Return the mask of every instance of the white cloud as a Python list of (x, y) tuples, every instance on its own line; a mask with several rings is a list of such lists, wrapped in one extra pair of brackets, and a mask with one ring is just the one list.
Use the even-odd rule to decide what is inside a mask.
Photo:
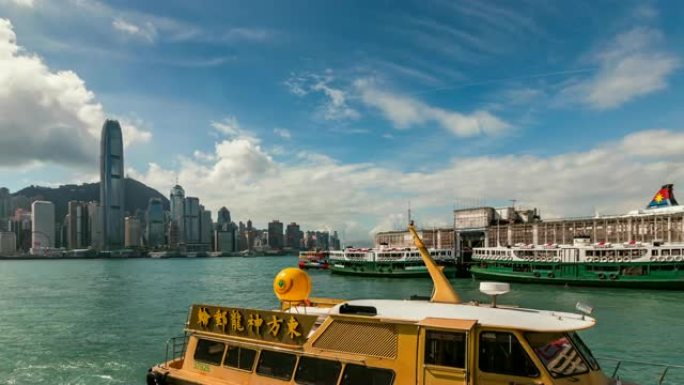
[[(106, 116), (103, 106), (97, 102), (94, 93), (86, 88), (85, 82), (73, 71), (52, 71), (39, 56), (28, 53), (18, 46), (11, 22), (5, 19), (0, 19), (0, 139), (0, 163), (4, 166), (14, 166), (48, 162), (80, 167), (89, 167), (96, 161), (101, 127)], [(121, 120), (126, 145), (136, 142), (146, 142), (152, 137), (150, 133), (139, 128), (139, 122)]]
[(112, 24), (114, 28), (130, 36), (142, 39), (146, 41), (151, 43), (155, 41), (157, 35), (157, 31), (153, 24), (150, 22), (145, 23), (141, 25), (137, 25), (131, 22), (125, 20), (119, 17), (120, 18), (115, 18)]
[(636, 98), (667, 88), (667, 78), (678, 68), (680, 63), (676, 56), (662, 48), (663, 35), (660, 31), (648, 28), (635, 28), (629, 31), (619, 34), (612, 42), (596, 52), (592, 56), (592, 61), (599, 65), (599, 70), (594, 77), (577, 82), (567, 87), (563, 93), (565, 97), (580, 101), (596, 109), (607, 109), (617, 107)]
[(318, 108), (317, 114), (322, 118), (326, 120), (350, 120), (357, 119), (361, 116), (356, 110), (349, 106), (348, 99), (348, 92), (340, 88), (330, 85), (336, 81), (332, 71), (328, 69), (321, 75), (316, 74), (292, 75), (285, 83), (291, 93), (299, 97), (303, 97), (312, 93), (321, 93), (325, 96), (325, 100)]
[[(222, 140), (217, 144), (211, 161), (184, 161), (178, 173), (180, 182), (190, 194), (199, 196), (203, 204), (213, 210), (227, 205), (240, 220), (252, 219), (261, 226), (274, 217), (284, 221), (296, 221), (306, 228), (331, 228), (339, 230), (348, 241), (368, 239), (370, 231), (386, 230), (405, 225), (406, 202), (410, 201), (416, 218), (429, 218), (420, 222), (427, 225), (451, 222), (451, 208), (455, 201), (468, 197), (502, 203), (515, 198), (520, 206), (539, 207), (544, 217), (563, 215), (591, 215), (595, 209), (605, 212), (624, 212), (644, 205), (655, 189), (665, 182), (684, 182), (684, 133), (665, 130), (652, 130), (633, 133), (613, 143), (605, 143), (581, 152), (561, 154), (550, 156), (511, 155), (464, 157), (446, 160), (444, 166), (423, 172), (407, 172), (366, 163), (344, 164), (324, 154), (302, 151), (289, 157), (287, 162), (276, 162), (270, 152), (251, 141), (243, 139)], [(153, 163), (146, 171), (132, 175), (162, 191), (167, 191), (176, 172)], [(659, 153), (663, 138), (670, 144)]]
[(275, 128), (273, 131), (276, 135), (284, 139), (290, 140), (292, 137), (292, 135), (290, 131), (286, 129), (282, 128)]
[(227, 137), (231, 139), (244, 139), (251, 142), (255, 143), (259, 143), (260, 139), (252, 132), (248, 130), (242, 128), (235, 116), (229, 116), (220, 121), (212, 121), (210, 124), (216, 131), (223, 134)]
[(35, 1), (33, 0), (9, 0), (9, 2), (19, 6), (31, 8), (34, 7), (35, 3)]
[(360, 94), (361, 100), (366, 104), (377, 109), (399, 129), (406, 129), (412, 126), (434, 122), (458, 136), (472, 136), (482, 134), (493, 135), (506, 130), (511, 127), (508, 123), (484, 110), (479, 110), (469, 114), (464, 114), (454, 111), (428, 105), (423, 102), (411, 97), (393, 93), (379, 89), (373, 80), (359, 79), (354, 83)]

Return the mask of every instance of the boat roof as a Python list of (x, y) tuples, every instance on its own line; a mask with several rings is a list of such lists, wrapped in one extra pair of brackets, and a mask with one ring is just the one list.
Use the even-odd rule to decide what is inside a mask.
[(506, 306), (501, 306), (494, 308), (489, 305), (436, 303), (425, 301), (367, 299), (365, 300), (351, 300), (337, 305), (331, 308), (314, 310), (310, 307), (301, 310), (314, 314), (322, 315), (326, 313), (332, 315), (340, 314), (340, 307), (344, 304), (355, 306), (372, 306), (378, 311), (374, 318), (392, 319), (411, 322), (419, 322), (429, 318), (435, 318), (461, 320), (472, 320), (483, 326), (498, 327), (509, 329), (548, 332), (554, 332), (586, 329), (595, 326), (595, 318), (574, 313), (530, 309)]

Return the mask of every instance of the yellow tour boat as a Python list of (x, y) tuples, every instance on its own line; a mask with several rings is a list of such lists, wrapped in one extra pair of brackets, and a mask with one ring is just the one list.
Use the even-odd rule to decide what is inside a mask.
[(486, 293), (493, 295), (492, 304), (463, 303), (440, 269), (431, 258), (411, 224), (409, 229), (434, 282), (433, 294), (428, 301), (374, 299), (350, 301), (309, 297), (312, 282), (304, 271), (294, 268), (283, 269), (274, 279), (274, 290), (281, 303), (281, 308), (273, 311), (199, 304), (192, 306), (186, 323), (185, 336), (167, 343), (167, 361), (151, 368), (147, 376), (147, 385), (277, 385), (292, 384), (315, 385), (466, 385), (628, 385), (604, 374), (591, 352), (575, 332), (594, 327), (596, 320), (584, 314), (528, 309), (496, 304), (496, 295), (507, 292), (507, 284), (484, 283)]

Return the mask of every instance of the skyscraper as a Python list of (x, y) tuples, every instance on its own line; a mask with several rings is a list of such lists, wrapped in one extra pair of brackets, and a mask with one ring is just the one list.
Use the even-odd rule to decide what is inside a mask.
[(88, 211), (89, 204), (85, 202), (75, 201), (68, 201), (68, 207), (67, 236), (67, 240), (66, 244), (69, 249), (77, 249), (86, 248), (91, 245), (90, 234), (89, 214)]
[(226, 207), (222, 207), (218, 212), (217, 217), (217, 229), (225, 231), (231, 223), (231, 217), (230, 212)]
[(284, 244), (283, 225), (279, 220), (274, 220), (268, 224), (268, 243), (271, 249), (279, 249), (283, 248)]
[(291, 223), (286, 226), (285, 246), (290, 248), (297, 249), (301, 248), (303, 234), (298, 224), (294, 222)]
[(200, 224), (201, 216), (199, 199), (195, 197), (186, 197), (184, 203), (184, 238), (186, 244), (200, 244)]
[[(184, 216), (185, 208), (184, 210), (185, 194), (184, 190), (180, 185), (176, 185), (171, 189), (169, 198), (170, 202), (170, 211), (171, 217), (169, 242), (175, 247), (180, 243), (185, 243)], [(170, 237), (173, 233), (174, 237)]]
[(125, 217), (125, 247), (140, 247), (141, 245), (142, 234), (141, 223), (140, 219), (136, 217)]
[(150, 198), (146, 215), (147, 219), (145, 235), (146, 241), (146, 245), (151, 248), (155, 248), (164, 244), (164, 212), (161, 199), (157, 198)]
[(32, 231), (31, 254), (41, 254), (48, 251), (50, 249), (54, 248), (55, 234), (55, 208), (53, 203), (48, 201), (34, 201), (32, 204), (31, 220), (33, 225)]
[(103, 124), (101, 137), (100, 180), (100, 198), (102, 233), (102, 247), (106, 250), (123, 248), (124, 244), (124, 161), (122, 131), (118, 121), (108, 119)]

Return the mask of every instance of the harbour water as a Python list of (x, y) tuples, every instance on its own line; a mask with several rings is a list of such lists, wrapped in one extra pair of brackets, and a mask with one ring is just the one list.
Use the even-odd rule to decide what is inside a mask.
[[(112, 260), (0, 261), (0, 384), (142, 384), (148, 367), (163, 360), (165, 342), (169, 337), (181, 335), (188, 308), (193, 303), (220, 304), (273, 309), (278, 304), (272, 292), (272, 279), (281, 268), (296, 265), (296, 257), (262, 257), (253, 258), (165, 259)], [(605, 372), (611, 374), (615, 364), (608, 358), (680, 365), (684, 364), (683, 334), (684, 306), (681, 292), (614, 290), (514, 284), (511, 293), (501, 297), (499, 303), (572, 312), (578, 301), (594, 305), (598, 326), (581, 334), (601, 362)], [(408, 298), (414, 294), (429, 295), (431, 287), (430, 279), (376, 279), (336, 276), (323, 272), (311, 272), (314, 286), (313, 295), (346, 298)], [(642, 384), (657, 384), (663, 369), (623, 362), (619, 373)], [(486, 301), (486, 297), (479, 293), (477, 282), (470, 279), (454, 280), (462, 299)], [(663, 384), (684, 385), (684, 370), (671, 368)]]

